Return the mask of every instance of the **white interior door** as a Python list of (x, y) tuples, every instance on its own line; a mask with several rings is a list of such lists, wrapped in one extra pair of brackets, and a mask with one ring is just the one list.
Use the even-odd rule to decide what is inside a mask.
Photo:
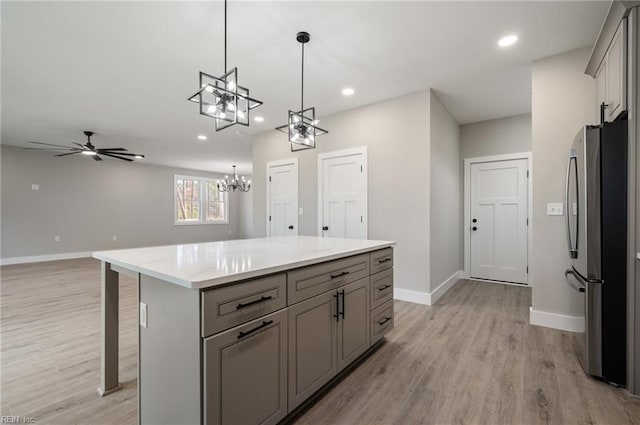
[(319, 155), (319, 176), (318, 180), (319, 208), (319, 235), (326, 237), (333, 237), (359, 239), (367, 239), (367, 183), (366, 160), (366, 148), (361, 148), (352, 150), (335, 152)]
[(471, 164), (470, 171), (471, 206), (469, 227), (471, 248), (470, 255), (470, 277), (518, 283), (527, 283), (528, 266), (527, 262), (528, 230), (528, 188), (527, 179), (528, 159), (511, 160)]
[(267, 166), (267, 236), (275, 236), (298, 235), (298, 163), (297, 159), (288, 160), (269, 162)]

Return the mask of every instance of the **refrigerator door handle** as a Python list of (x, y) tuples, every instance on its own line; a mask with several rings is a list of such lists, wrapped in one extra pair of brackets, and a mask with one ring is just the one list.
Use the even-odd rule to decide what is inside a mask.
[[(567, 283), (574, 289), (577, 291), (581, 292), (585, 292), (585, 286), (582, 282), (582, 279), (571, 269), (566, 269), (564, 275), (565, 273), (565, 278)], [(576, 284), (570, 280), (569, 275), (572, 275), (578, 283)]]
[[(570, 258), (574, 259), (578, 257), (578, 252), (577, 248), (578, 242), (578, 226), (576, 222), (576, 235), (575, 248), (573, 244), (571, 232), (571, 217), (572, 209), (570, 203), (570, 186), (571, 166), (573, 161), (575, 165), (575, 174), (577, 180), (577, 159), (573, 152), (569, 156), (567, 165), (565, 195), (566, 215), (566, 235), (569, 253), (570, 253)], [(577, 193), (578, 189), (576, 185), (576, 202), (578, 202)], [(578, 204), (576, 214), (579, 214), (579, 206)]]

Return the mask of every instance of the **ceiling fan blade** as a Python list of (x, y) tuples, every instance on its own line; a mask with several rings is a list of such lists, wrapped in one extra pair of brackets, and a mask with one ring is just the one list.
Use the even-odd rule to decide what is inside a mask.
[(85, 145), (79, 144), (81, 143), (71, 142), (74, 144), (80, 147), (84, 150), (85, 149), (87, 149)]
[(112, 154), (101, 152), (100, 153), (100, 154), (106, 156), (118, 159), (124, 160), (130, 162), (134, 161), (133, 160), (128, 158), (119, 156)]
[(128, 149), (119, 147), (120, 148), (103, 148), (97, 150), (110, 151), (128, 151), (126, 150)]
[(101, 159), (98, 155), (92, 155), (92, 158), (96, 161), (102, 161), (102, 157)]
[(49, 146), (53, 146), (67, 148), (71, 148), (73, 147), (63, 145), (53, 144), (41, 142), (36, 142), (30, 141), (27, 143), (36, 144), (45, 145)]
[(77, 150), (74, 148), (35, 148), (23, 147), (23, 149), (28, 150), (39, 150), (53, 152), (66, 151)]
[(70, 155), (79, 153), (82, 151), (78, 150), (74, 150), (76, 151), (54, 155), (54, 156), (58, 157)]
[(97, 149), (96, 151), (100, 154), (111, 154), (125, 156), (139, 156), (140, 154), (133, 153), (129, 152), (124, 152), (116, 151), (118, 152), (113, 152), (109, 149)]

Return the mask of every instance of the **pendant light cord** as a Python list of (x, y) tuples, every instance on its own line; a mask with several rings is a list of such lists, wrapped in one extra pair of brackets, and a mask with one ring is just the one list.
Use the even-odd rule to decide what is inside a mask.
[(227, 0), (224, 0), (224, 69), (226, 75), (227, 69)]
[(302, 49), (301, 76), (302, 74), (301, 83), (301, 114), (304, 109), (304, 49), (305, 43), (301, 43), (302, 45)]

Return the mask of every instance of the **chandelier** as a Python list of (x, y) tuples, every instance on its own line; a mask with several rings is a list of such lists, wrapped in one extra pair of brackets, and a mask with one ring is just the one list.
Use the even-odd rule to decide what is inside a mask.
[(217, 185), (218, 191), (223, 192), (227, 192), (234, 191), (238, 190), (242, 192), (248, 192), (251, 187), (251, 180), (246, 181), (244, 176), (238, 177), (236, 173), (236, 165), (233, 165), (233, 176), (231, 181), (229, 181), (229, 176), (225, 175), (224, 180), (217, 180)]
[(301, 106), (299, 111), (289, 111), (287, 124), (276, 128), (277, 130), (288, 134), (288, 139), (290, 143), (292, 152), (295, 151), (315, 148), (316, 137), (329, 132), (317, 126), (318, 122), (315, 117), (315, 107), (304, 109), (304, 45), (310, 41), (310, 35), (306, 32), (299, 32), (295, 39), (301, 44), (302, 48), (301, 75)]
[(261, 105), (261, 101), (249, 97), (249, 89), (238, 85), (238, 74), (236, 66), (232, 70), (227, 70), (227, 0), (224, 0), (224, 73), (220, 78), (200, 71), (199, 76), (199, 90), (193, 95), (188, 100), (199, 104), (200, 114), (210, 117), (215, 119), (215, 128), (218, 132), (235, 124), (250, 126), (249, 111)]

